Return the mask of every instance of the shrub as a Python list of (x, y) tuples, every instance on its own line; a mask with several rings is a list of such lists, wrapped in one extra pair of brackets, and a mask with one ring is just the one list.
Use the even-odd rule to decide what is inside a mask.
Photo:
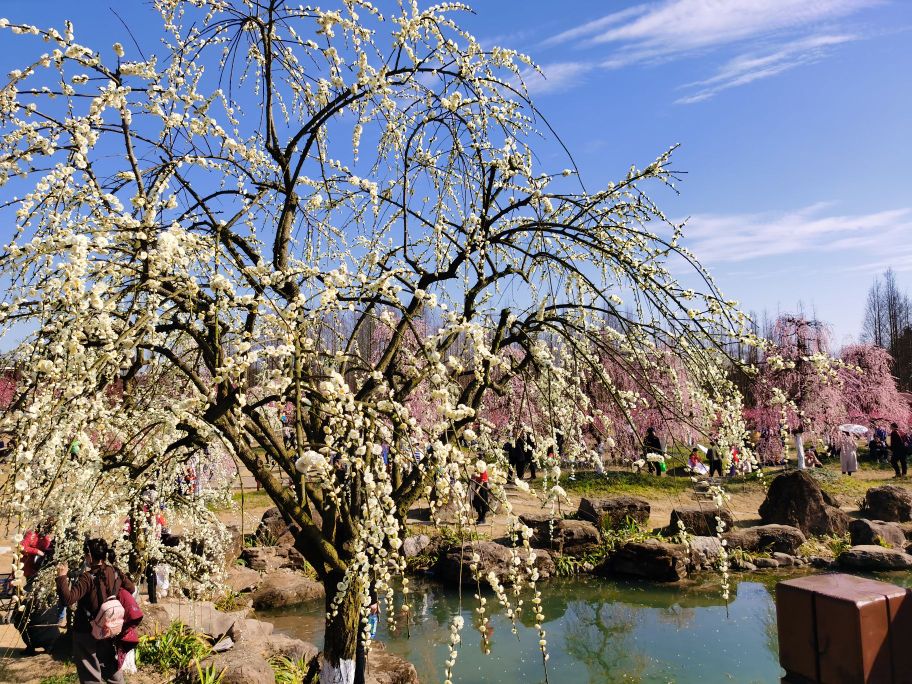
[(198, 661), (211, 653), (211, 647), (208, 641), (201, 635), (195, 632), (179, 621), (175, 621), (165, 631), (152, 635), (147, 635), (140, 638), (136, 651), (136, 657), (137, 665), (148, 665), (162, 672), (183, 671), (187, 670), (193, 661)]

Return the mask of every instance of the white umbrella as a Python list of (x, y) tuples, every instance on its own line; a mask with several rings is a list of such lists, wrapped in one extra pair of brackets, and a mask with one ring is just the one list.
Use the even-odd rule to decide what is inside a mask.
[(699, 450), (705, 455), (709, 452), (707, 447), (699, 443), (696, 445)]
[(842, 432), (846, 432), (853, 435), (862, 436), (868, 433), (868, 428), (864, 426), (857, 424), (844, 424), (837, 427)]

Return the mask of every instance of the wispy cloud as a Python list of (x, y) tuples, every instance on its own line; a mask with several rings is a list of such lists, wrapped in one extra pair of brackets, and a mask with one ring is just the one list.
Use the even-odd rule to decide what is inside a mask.
[(679, 98), (675, 103), (688, 104), (706, 100), (724, 90), (774, 76), (799, 66), (818, 61), (827, 55), (831, 47), (858, 39), (855, 35), (841, 34), (811, 36), (779, 45), (770, 51), (738, 55), (722, 65), (712, 77), (680, 86), (684, 89), (695, 90), (692, 94)]
[(824, 57), (836, 46), (859, 37), (833, 27), (838, 21), (869, 7), (882, 4), (885, 0), (664, 0), (656, 3), (638, 5), (591, 20), (557, 34), (541, 44), (546, 47), (560, 46), (594, 50), (609, 49), (607, 54), (574, 61), (578, 74), (600, 69), (614, 69), (642, 63), (654, 63), (722, 50), (736, 45), (739, 53), (725, 62), (714, 75), (689, 85), (695, 91), (678, 99), (677, 103), (686, 104), (708, 99), (721, 91), (773, 76)]
[(862, 262), (869, 262), (886, 247), (905, 244), (912, 239), (912, 207), (887, 210), (865, 214), (840, 214), (826, 212), (833, 207), (828, 204), (815, 204), (795, 211), (782, 214), (738, 214), (724, 215), (710, 214), (694, 215), (688, 220), (685, 230), (685, 243), (701, 261), (708, 263), (741, 262), (758, 258), (802, 253), (811, 258), (816, 254), (836, 252), (853, 252)]
[(596, 68), (595, 64), (584, 62), (558, 62), (547, 64), (539, 65), (540, 72), (533, 69), (523, 70), (522, 79), (531, 94), (539, 94), (566, 90), (581, 84), (585, 80), (585, 76)]

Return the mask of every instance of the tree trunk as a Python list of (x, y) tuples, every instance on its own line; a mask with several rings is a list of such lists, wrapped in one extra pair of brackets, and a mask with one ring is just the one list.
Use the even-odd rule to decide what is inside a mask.
[(798, 469), (805, 469), (805, 457), (803, 443), (803, 436), (801, 432), (796, 432), (794, 435), (794, 439), (797, 455), (797, 465)]
[(360, 580), (353, 580), (346, 591), (344, 598), (334, 611), (333, 604), (338, 592), (337, 585), (344, 578), (344, 573), (336, 571), (329, 574), (324, 583), (326, 591), (326, 613), (323, 664), (320, 675), (320, 684), (355, 684), (356, 654), (358, 643), (358, 634), (361, 628), (360, 621)]

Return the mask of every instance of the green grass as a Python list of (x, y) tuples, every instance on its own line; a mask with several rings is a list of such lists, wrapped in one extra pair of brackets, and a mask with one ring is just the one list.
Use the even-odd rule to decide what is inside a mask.
[(232, 498), (238, 506), (242, 505), (246, 508), (269, 507), (274, 505), (268, 494), (263, 490), (245, 490), (235, 492)]
[[(588, 472), (577, 473), (574, 480), (570, 480), (568, 476), (561, 476), (560, 485), (567, 491), (585, 496), (626, 494), (648, 498), (652, 497), (685, 494), (693, 489), (693, 484), (688, 476), (665, 475), (661, 477), (644, 473), (617, 471), (608, 471), (604, 475)], [(739, 477), (724, 480), (723, 487), (730, 492), (740, 492), (755, 489), (759, 491), (764, 488), (764, 484), (755, 477)]]
[(39, 684), (79, 684), (79, 678), (77, 672), (73, 672), (65, 674), (60, 674), (47, 677), (40, 680)]

